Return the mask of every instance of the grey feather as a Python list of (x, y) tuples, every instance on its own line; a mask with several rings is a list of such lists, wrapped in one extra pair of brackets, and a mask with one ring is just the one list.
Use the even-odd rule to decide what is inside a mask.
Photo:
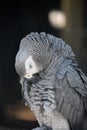
[[(30, 106), (31, 110), (35, 113), (37, 118), (40, 123), (40, 126), (44, 124), (53, 129), (57, 130), (53, 128), (54, 124), (50, 124), (49, 120), (49, 114), (46, 113), (48, 113), (52, 114), (50, 121), (51, 120), (52, 122), (55, 114), (55, 111), (57, 111), (56, 115), (60, 113), (63, 116), (59, 116), (56, 120), (57, 123), (56, 122), (55, 127), (58, 122), (60, 118), (61, 122), (62, 121), (66, 119), (69, 121), (72, 127), (79, 124), (83, 118), (84, 114), (84, 109), (85, 109), (84, 105), (84, 101), (86, 101), (87, 97), (87, 79), (86, 75), (82, 72), (80, 68), (78, 68), (78, 64), (76, 60), (75, 61), (75, 56), (70, 46), (63, 41), (62, 39), (58, 38), (55, 37), (49, 34), (47, 34), (43, 32), (44, 33), (32, 33), (28, 35), (24, 38), (21, 41), (20, 45), (19, 50), (16, 57), (15, 65), (17, 73), (19, 74), (22, 80), (21, 81), (23, 95), (25, 99), (27, 104)], [(26, 72), (25, 71), (24, 64), (29, 55), (32, 55), (35, 61), (35, 62), (39, 62), (43, 66), (43, 70), (39, 72), (37, 78), (36, 76), (32, 79), (25, 79), (22, 74)]]

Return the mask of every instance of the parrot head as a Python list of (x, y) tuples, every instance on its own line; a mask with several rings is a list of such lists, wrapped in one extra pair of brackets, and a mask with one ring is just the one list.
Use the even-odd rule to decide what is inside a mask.
[(48, 61), (46, 53), (47, 52), (46, 49), (47, 47), (43, 45), (43, 44), (40, 40), (39, 42), (39, 38), (38, 33), (30, 33), (32, 34), (28, 35), (21, 40), (18, 52), (17, 52), (15, 60), (15, 67), (16, 71), (20, 77), (23, 77), (28, 78), (28, 79), (33, 77), (33, 75), (37, 74), (42, 71), (45, 67), (45, 65), (44, 67), (45, 63), (47, 64), (46, 58)]
[(21, 50), (20, 48), (16, 56), (15, 63), (15, 67), (18, 74), (22, 77), (24, 77), (28, 79), (32, 78), (33, 76), (34, 75), (38, 73), (43, 70), (43, 67), (41, 63), (40, 65), (40, 63), (36, 61), (36, 58), (34, 61), (34, 57), (31, 55), (27, 55), (30, 54), (26, 51), (28, 50), (24, 51), (22, 49), (22, 53), (21, 54)]

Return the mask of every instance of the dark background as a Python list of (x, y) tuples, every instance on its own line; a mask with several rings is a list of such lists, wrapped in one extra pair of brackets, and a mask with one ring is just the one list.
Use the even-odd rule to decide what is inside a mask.
[(48, 19), (48, 13), (50, 9), (54, 7), (59, 8), (60, 6), (60, 1), (55, 0), (53, 1), (39, 1), (29, 0), (28, 2), (26, 1), (8, 1), (8, 0), (0, 3), (0, 60), (1, 58), (0, 65), (0, 104), (3, 105), (8, 103), (12, 103), (19, 99), (20, 97), (20, 88), (17, 79), (18, 79), (17, 74), (16, 74), (14, 65), (15, 61), (15, 56), (18, 50), (19, 45), (21, 38), (22, 38), (27, 34), (31, 32), (39, 32), (43, 31), (51, 33), (56, 35), (58, 34), (58, 30), (53, 29), (50, 25)]
[[(19, 44), (21, 39), (27, 34), (31, 32), (46, 32), (54, 35), (60, 37), (64, 38), (72, 47), (74, 51), (77, 55), (77, 58), (79, 62), (79, 64), (85, 73), (86, 75), (87, 73), (87, 2), (86, 0), (82, 0), (83, 5), (79, 5), (79, 0), (77, 0), (76, 7), (75, 6), (76, 12), (75, 11), (71, 6), (71, 13), (74, 15), (71, 15), (72, 21), (75, 21), (74, 17), (78, 11), (77, 18), (77, 26), (79, 23), (78, 14), (80, 15), (81, 12), (81, 25), (77, 27), (72, 24), (67, 33), (67, 28), (63, 29), (59, 29), (53, 28), (50, 24), (48, 20), (48, 12), (53, 9), (56, 9), (61, 10), (62, 8), (62, 0), (35, 0), (37, 1), (32, 0), (26, 1), (27, 0), (9, 1), (10, 0), (4, 1), (4, 0), (0, 2), (0, 122), (6, 122), (8, 121), (4, 119), (8, 117), (6, 117), (4, 108), (9, 105), (15, 105), (22, 100), (21, 91), (21, 87), (19, 83), (19, 78), (17, 74), (16, 73), (14, 65), (15, 61), (15, 56), (18, 50)], [(76, 43), (75, 39), (79, 39), (80, 43)], [(72, 36), (73, 33), (75, 33), (77, 37)], [(71, 0), (75, 5), (75, 0)], [(68, 33), (73, 37), (69, 37)], [(74, 32), (72, 29), (74, 26)], [(67, 34), (66, 38), (64, 36)], [(18, 124), (19, 123), (15, 124), (18, 125)]]

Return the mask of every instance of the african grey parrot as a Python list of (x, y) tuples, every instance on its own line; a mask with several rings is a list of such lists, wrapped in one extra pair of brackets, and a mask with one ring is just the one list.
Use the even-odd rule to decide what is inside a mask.
[(43, 32), (39, 33), (35, 32), (37, 33), (31, 33), (22, 39), (20, 45), (19, 50), (16, 56), (15, 61), (15, 67), (17, 72), (20, 76), (20, 82), (22, 86), (22, 90), (24, 98), (26, 103), (31, 109), (34, 113), (40, 125), (40, 127), (34, 129), (37, 130), (68, 130), (76, 128), (76, 130), (78, 129), (80, 125), (83, 120), (86, 107), (87, 95), (87, 78), (85, 75), (78, 66), (78, 64), (75, 58), (75, 56), (70, 46), (67, 44), (61, 39), (53, 36), (54, 35), (47, 34)]

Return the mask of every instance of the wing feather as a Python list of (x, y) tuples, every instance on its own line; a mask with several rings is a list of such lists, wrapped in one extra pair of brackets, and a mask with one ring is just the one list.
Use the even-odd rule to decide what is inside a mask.
[(58, 111), (62, 113), (71, 123), (72, 126), (77, 125), (83, 117), (84, 113), (83, 99), (84, 95), (86, 98), (87, 94), (87, 86), (85, 86), (87, 83), (87, 78), (84, 74), (80, 69), (78, 69), (77, 65), (73, 66), (72, 62), (67, 62), (68, 64), (63, 65), (62, 64), (58, 70), (57, 75), (57, 79), (55, 83), (56, 89), (56, 99), (57, 107)]

